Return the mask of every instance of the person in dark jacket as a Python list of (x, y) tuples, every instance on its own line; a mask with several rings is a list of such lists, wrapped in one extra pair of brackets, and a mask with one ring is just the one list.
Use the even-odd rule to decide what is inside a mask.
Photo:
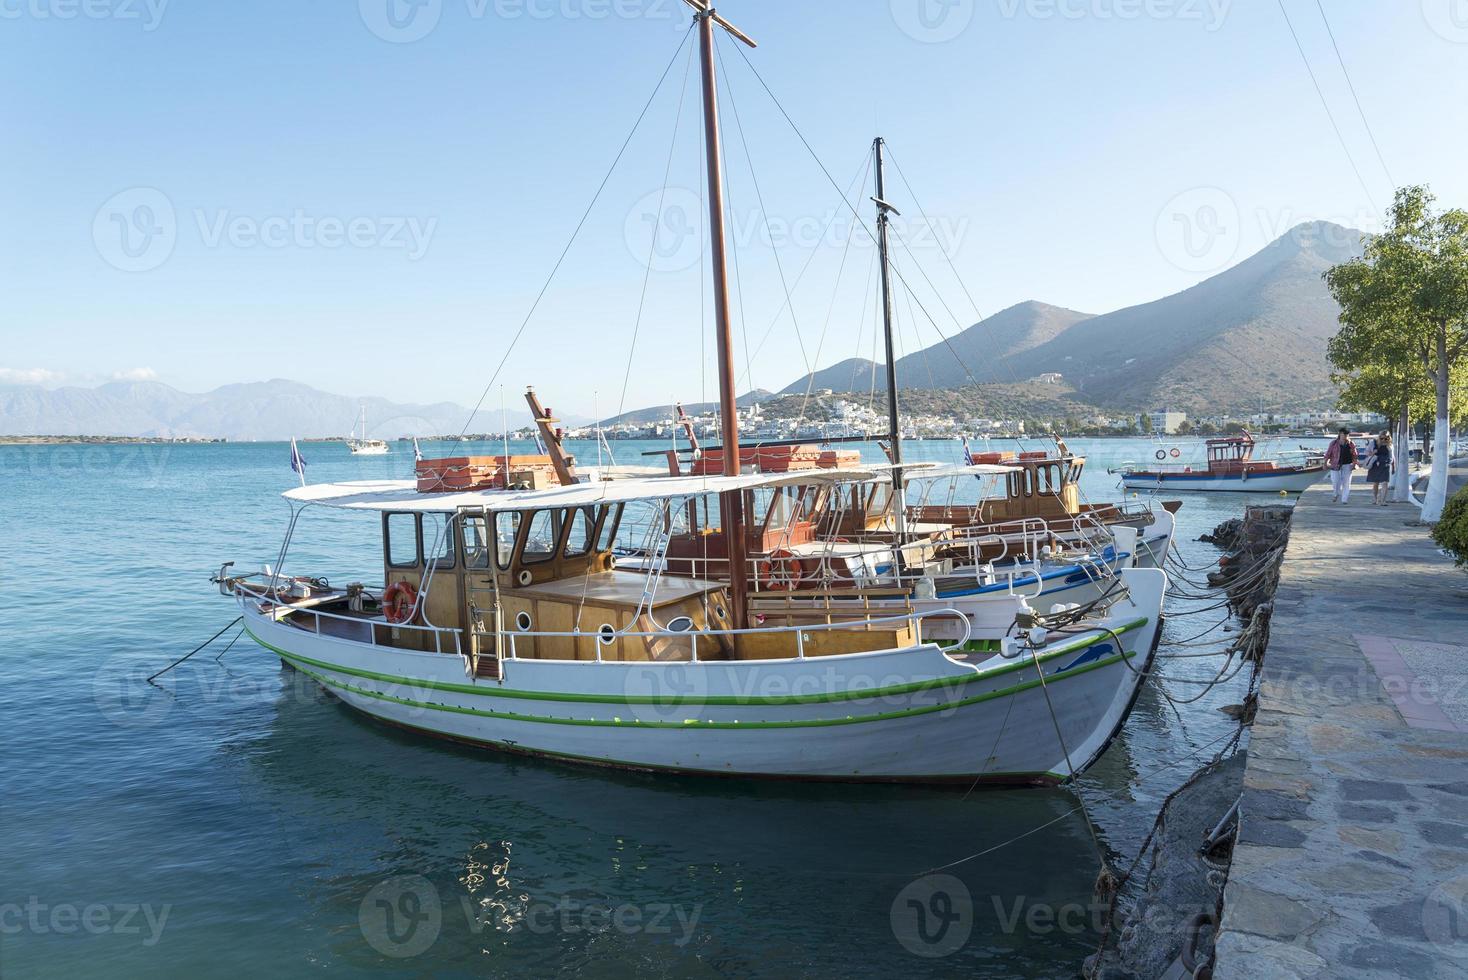
[(1326, 453), (1326, 464), (1330, 472), (1333, 491), (1333, 502), (1348, 504), (1351, 476), (1358, 462), (1358, 452), (1350, 439), (1349, 430), (1342, 427), (1339, 431), (1337, 439), (1332, 442)]
[(1389, 432), (1383, 432), (1373, 444), (1373, 451), (1366, 461), (1367, 474), (1366, 478), (1368, 483), (1372, 484), (1373, 496), (1373, 505), (1385, 505), (1389, 502), (1391, 473), (1393, 460), (1392, 441)]

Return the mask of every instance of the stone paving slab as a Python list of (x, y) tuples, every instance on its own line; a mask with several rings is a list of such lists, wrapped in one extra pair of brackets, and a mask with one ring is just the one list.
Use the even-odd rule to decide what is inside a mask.
[(1238, 840), (1227, 886), (1215, 976), (1229, 980), (1269, 978), (1468, 977), (1468, 725), (1468, 576), (1438, 553), (1410, 505), (1370, 506), (1369, 493), (1344, 506), (1331, 503), (1328, 487), (1303, 493), (1295, 513), (1275, 606), (1258, 712), (1250, 737)]

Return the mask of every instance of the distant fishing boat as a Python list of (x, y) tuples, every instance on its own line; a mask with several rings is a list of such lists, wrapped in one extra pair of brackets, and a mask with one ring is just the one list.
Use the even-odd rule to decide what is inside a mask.
[(351, 453), (355, 455), (384, 455), (389, 453), (389, 446), (385, 441), (377, 439), (368, 439), (365, 412), (365, 404), (361, 408), (360, 423), (361, 437), (356, 439), (355, 434), (347, 439), (347, 444)]
[(1247, 431), (1241, 435), (1206, 440), (1206, 465), (1201, 467), (1179, 462), (1167, 462), (1179, 458), (1179, 451), (1160, 448), (1156, 451), (1157, 463), (1141, 466), (1125, 463), (1119, 470), (1122, 484), (1126, 489), (1205, 492), (1300, 493), (1318, 481), (1327, 472), (1323, 459), (1307, 453), (1301, 463), (1285, 463), (1275, 460), (1257, 460), (1252, 457), (1257, 442)]

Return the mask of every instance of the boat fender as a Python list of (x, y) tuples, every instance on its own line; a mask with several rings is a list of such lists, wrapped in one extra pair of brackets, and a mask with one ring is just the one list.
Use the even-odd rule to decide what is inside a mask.
[(398, 624), (407, 623), (413, 616), (416, 610), (418, 596), (417, 591), (409, 582), (400, 582), (391, 583), (384, 592), (382, 598), (382, 605), (385, 617), (389, 623)]
[(1031, 629), (1028, 634), (1028, 639), (1031, 646), (1036, 647), (1043, 647), (1048, 639), (1048, 631), (1045, 627), (1037, 626)]
[(928, 600), (936, 599), (936, 582), (930, 577), (925, 576), (917, 581), (914, 591), (915, 598), (919, 599)]

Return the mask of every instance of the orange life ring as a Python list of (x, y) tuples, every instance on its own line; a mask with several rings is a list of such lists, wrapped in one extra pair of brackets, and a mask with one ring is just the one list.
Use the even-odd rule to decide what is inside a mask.
[(757, 572), (760, 584), (773, 591), (796, 591), (804, 577), (804, 569), (802, 564), (793, 553), (785, 549), (777, 549), (758, 563)]
[(1175, 447), (1170, 450), (1170, 455), (1174, 458), (1178, 458), (1180, 455), (1180, 450)]
[(403, 581), (390, 584), (382, 595), (382, 605), (385, 617), (389, 623), (400, 624), (410, 622), (416, 611), (418, 594), (413, 584)]

